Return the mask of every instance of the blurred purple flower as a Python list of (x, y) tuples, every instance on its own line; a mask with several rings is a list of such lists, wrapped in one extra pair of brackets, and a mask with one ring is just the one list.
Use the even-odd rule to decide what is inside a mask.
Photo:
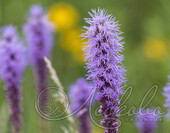
[(19, 133), (20, 131), (20, 89), (21, 77), (24, 71), (25, 64), (26, 64), (24, 56), (24, 47), (22, 47), (21, 42), (20, 42), (18, 37), (16, 34), (16, 29), (12, 26), (11, 25), (4, 28), (4, 36), (2, 40), (0, 42), (1, 47), (1, 51), (0, 53), (2, 58), (1, 61), (1, 73), (4, 80), (5, 86), (7, 87), (8, 91), (8, 92), (9, 112), (11, 113), (10, 117), (12, 122), (13, 127), (16, 133)]
[(157, 120), (158, 120), (160, 116), (154, 112), (152, 111), (148, 112), (145, 110), (140, 110), (138, 114), (137, 112), (136, 119), (136, 127), (139, 128), (141, 133), (151, 133), (155, 132)]
[(165, 99), (164, 103), (164, 107), (168, 108), (168, 113), (164, 116), (170, 119), (170, 76), (168, 76), (169, 83), (164, 87), (164, 95)]
[[(44, 11), (42, 7), (38, 5), (33, 5), (30, 11), (27, 24), (25, 24), (24, 29), (25, 34), (27, 38), (29, 49), (29, 54), (32, 59), (32, 63), (34, 68), (35, 68), (36, 78), (37, 88), (36, 86), (37, 92), (37, 96), (46, 89), (47, 89), (48, 85), (47, 81), (48, 81), (47, 77), (48, 75), (46, 65), (44, 59), (45, 56), (51, 56), (52, 44), (52, 29), (49, 25), (49, 23), (46, 19), (44, 15)], [(47, 101), (47, 97), (48, 93), (44, 93), (48, 91), (45, 91), (41, 96), (39, 100), (40, 100), (40, 109), (44, 109), (44, 105), (46, 105)]]
[(124, 78), (124, 71), (125, 73), (124, 66), (121, 64), (125, 57), (120, 53), (123, 52), (123, 45), (124, 43), (120, 41), (124, 38), (120, 37), (121, 33), (122, 34), (119, 30), (119, 26), (116, 21), (112, 16), (107, 14), (107, 12), (101, 9), (96, 10), (92, 10), (92, 13), (89, 13), (92, 18), (88, 18), (84, 20), (91, 26), (87, 27), (83, 27), (87, 30), (86, 31), (82, 36), (88, 39), (88, 44), (85, 48), (85, 60), (87, 60), (88, 78), (88, 79), (92, 80), (94, 84), (94, 88), (95, 88), (97, 92), (97, 96), (96, 99), (100, 101), (101, 104), (99, 112), (104, 115), (104, 119), (100, 122), (106, 129), (105, 128), (105, 133), (114, 133), (118, 131), (119, 129), (118, 127), (119, 125), (116, 120), (117, 119), (119, 118), (120, 99), (120, 95), (123, 94), (123, 90), (121, 89), (122, 83), (123, 85), (125, 81)]
[(52, 43), (52, 27), (49, 26), (49, 22), (46, 19), (44, 15), (44, 11), (42, 7), (38, 5), (34, 5), (30, 10), (27, 24), (25, 24), (24, 29), (25, 34), (28, 42), (30, 55), (32, 57), (32, 61), (33, 65), (36, 65), (38, 61), (44, 58), (44, 56), (49, 56), (50, 53), (51, 55)]
[(84, 78), (79, 78), (74, 85), (71, 86), (69, 90), (70, 90), (69, 95), (70, 98), (72, 102), (71, 109), (72, 107), (72, 112), (74, 113), (76, 112), (75, 116), (78, 117), (80, 124), (80, 128), (79, 126), (80, 132), (81, 133), (90, 133), (92, 132), (91, 125), (91, 121), (89, 120), (88, 109), (90, 102), (90, 100), (92, 92), (92, 85), (87, 82)]

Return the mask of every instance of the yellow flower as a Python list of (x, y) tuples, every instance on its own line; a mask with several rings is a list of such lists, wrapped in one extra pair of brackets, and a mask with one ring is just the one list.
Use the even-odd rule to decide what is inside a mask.
[(84, 40), (80, 40), (82, 39), (80, 36), (81, 33), (79, 29), (72, 29), (74, 30), (70, 30), (63, 34), (63, 36), (61, 38), (61, 47), (62, 47), (67, 50), (71, 52), (76, 60), (82, 62), (84, 61), (84, 53), (83, 49), (84, 45)]
[(59, 3), (51, 7), (48, 11), (48, 17), (50, 22), (51, 20), (53, 24), (54, 23), (56, 25), (56, 29), (58, 29), (62, 30), (69, 29), (75, 26), (76, 25), (76, 21), (77, 21), (79, 17), (78, 18), (78, 14), (75, 8), (72, 6), (68, 4), (64, 3)]
[(144, 47), (145, 55), (149, 58), (157, 60), (162, 60), (166, 58), (168, 54), (168, 48), (167, 43), (162, 40), (154, 38), (150, 39), (149, 39), (145, 42)]

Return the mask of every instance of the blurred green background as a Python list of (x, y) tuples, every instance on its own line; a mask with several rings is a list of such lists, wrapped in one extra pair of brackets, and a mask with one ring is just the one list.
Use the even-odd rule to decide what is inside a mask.
[[(74, 83), (78, 77), (84, 77), (87, 73), (85, 69), (84, 69), (83, 52), (80, 50), (83, 44), (79, 37), (81, 30), (85, 24), (83, 19), (89, 17), (88, 12), (99, 7), (105, 9), (117, 19), (121, 25), (121, 31), (124, 32), (125, 49), (124, 54), (125, 58), (124, 65), (127, 70), (126, 76), (128, 81), (125, 89), (129, 86), (133, 86), (133, 90), (132, 94), (126, 103), (129, 108), (134, 105), (138, 108), (148, 88), (149, 89), (156, 84), (158, 87), (158, 91), (152, 102), (147, 106), (153, 108), (160, 105), (164, 112), (168, 110), (163, 108), (164, 101), (163, 92), (163, 87), (168, 81), (168, 75), (170, 71), (170, 55), (169, 51), (170, 47), (170, 37), (169, 39), (170, 31), (170, 0), (93, 0), (0, 0), (0, 26), (2, 27), (9, 24), (12, 24), (17, 27), (22, 37), (23, 31), (22, 33), (23, 26), (26, 21), (28, 14), (28, 9), (34, 4), (39, 4), (43, 6), (48, 17), (56, 26), (54, 30), (53, 42), (52, 63), (67, 93), (68, 86)], [(24, 123), (23, 124), (24, 126), (22, 130), (23, 133), (40, 133), (40, 124), (39, 126), (40, 117), (36, 112), (34, 105), (36, 100), (35, 87), (35, 75), (33, 75), (31, 67), (29, 67), (25, 70), (24, 81), (22, 85), (23, 91), (23, 96), (22, 105), (24, 109), (22, 115)], [(3, 82), (1, 82), (0, 97), (0, 129), (0, 133), (10, 133), (10, 123), (5, 116), (7, 115), (6, 107), (6, 103), (4, 103), (4, 97), (5, 93), (3, 88)], [(137, 132), (135, 125), (135, 122), (128, 121), (123, 121), (120, 130), (121, 133), (133, 133)], [(59, 128), (63, 124), (67, 126), (66, 120), (60, 121), (49, 121), (50, 129), (49, 133), (60, 133), (64, 132)], [(157, 130), (158, 133), (168, 133), (170, 129), (170, 123), (164, 118)], [(99, 128), (93, 123), (93, 133), (103, 132), (103, 130)], [(55, 86), (50, 79), (49, 86)], [(152, 94), (147, 97), (148, 101), (151, 98)]]

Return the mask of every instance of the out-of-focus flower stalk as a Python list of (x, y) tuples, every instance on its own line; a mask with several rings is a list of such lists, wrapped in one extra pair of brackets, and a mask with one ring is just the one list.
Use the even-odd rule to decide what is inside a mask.
[(4, 28), (4, 36), (3, 40), (0, 41), (1, 48), (0, 53), (2, 58), (1, 61), (1, 66), (2, 70), (1, 71), (3, 75), (5, 86), (8, 90), (8, 94), (9, 112), (12, 125), (12, 131), (15, 133), (19, 133), (20, 131), (20, 124), (21, 126), (20, 117), (21, 110), (20, 107), (20, 89), (21, 77), (24, 71), (25, 62), (24, 55), (24, 47), (22, 47), (21, 43), (17, 35), (16, 34), (16, 29), (12, 26), (11, 25)]
[[(48, 22), (47, 18), (49, 18), (44, 15), (44, 9), (39, 5), (33, 5), (29, 12), (28, 21), (26, 25), (25, 23), (24, 30), (25, 34), (27, 38), (29, 49), (29, 54), (31, 58), (32, 64), (36, 74), (36, 91), (37, 99), (39, 104), (38, 106), (41, 112), (42, 112), (45, 114), (48, 107), (48, 90), (47, 92), (48, 86), (48, 73), (45, 61), (44, 62), (44, 57), (48, 57), (51, 56), (52, 44), (52, 30), (51, 23)], [(46, 120), (41, 119), (41, 132), (48, 132), (48, 124)]]
[(52, 28), (49, 23), (45, 18), (43, 9), (42, 7), (38, 5), (33, 5), (30, 11), (28, 20), (27, 24), (25, 24), (24, 28), (25, 34), (27, 38), (29, 47), (29, 53), (32, 60), (32, 64), (34, 68), (36, 75), (36, 86), (37, 98), (40, 94), (40, 99), (37, 99), (41, 102), (39, 102), (41, 111), (44, 111), (45, 109), (45, 105), (47, 104), (48, 100), (47, 101), (48, 94), (46, 90), (48, 86), (48, 75), (46, 65), (44, 59), (45, 56), (47, 56), (51, 55), (52, 43)]
[(146, 110), (140, 110), (138, 114), (137, 112), (136, 121), (136, 127), (139, 128), (141, 133), (155, 133), (156, 129), (155, 131), (156, 127), (156, 124), (159, 118), (160, 118), (159, 114), (155, 114), (157, 113), (153, 111), (155, 110), (150, 110), (150, 112), (149, 112)]
[(169, 83), (167, 83), (167, 84), (164, 88), (164, 95), (165, 99), (164, 106), (166, 108), (168, 108), (168, 113), (164, 116), (167, 117), (169, 120), (170, 118), (170, 76), (168, 76), (168, 79)]
[(92, 91), (92, 85), (89, 84), (85, 79), (81, 78), (79, 78), (75, 84), (70, 87), (70, 91), (69, 94), (72, 101), (72, 106), (71, 104), (73, 114), (75, 112), (76, 112), (75, 116), (79, 119), (79, 133), (91, 133), (92, 131), (92, 126), (91, 122), (89, 118), (88, 109), (90, 102), (90, 98)]

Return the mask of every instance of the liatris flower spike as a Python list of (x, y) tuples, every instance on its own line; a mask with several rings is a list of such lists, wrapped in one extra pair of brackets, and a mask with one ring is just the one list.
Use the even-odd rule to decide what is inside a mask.
[(84, 20), (91, 26), (87, 27), (84, 27), (86, 30), (84, 34), (82, 36), (88, 39), (88, 44), (85, 48), (85, 59), (87, 62), (88, 75), (88, 79), (92, 80), (94, 84), (94, 88), (97, 90), (96, 99), (100, 101), (101, 104), (99, 112), (104, 115), (104, 120), (101, 120), (100, 124), (105, 127), (105, 133), (116, 133), (119, 129), (119, 123), (117, 122), (117, 118), (118, 120), (120, 115), (119, 113), (120, 103), (120, 95), (123, 94), (122, 85), (125, 82), (124, 77), (124, 73), (125, 71), (122, 62), (124, 60), (124, 56), (120, 54), (123, 52), (123, 45), (124, 43), (120, 41), (124, 38), (120, 37), (121, 33), (119, 30), (119, 26), (114, 17), (113, 19), (111, 15), (108, 15), (106, 11), (101, 9), (97, 9), (99, 10), (92, 10), (92, 13), (89, 13), (92, 18), (88, 18)]
[(170, 119), (170, 76), (168, 76), (169, 82), (164, 88), (164, 95), (165, 99), (164, 106), (166, 108), (168, 108), (168, 113), (164, 116)]
[(72, 101), (72, 106), (71, 104), (72, 112), (77, 114), (74, 115), (79, 119), (80, 126), (79, 127), (80, 133), (91, 133), (92, 131), (91, 126), (91, 122), (89, 118), (88, 112), (88, 108), (90, 103), (90, 99), (92, 92), (92, 85), (87, 82), (84, 78), (79, 78), (76, 82), (75, 84), (70, 87), (70, 93), (69, 91), (70, 98)]
[(140, 133), (154, 133), (155, 131), (157, 122), (160, 116), (151, 110), (150, 112), (147, 112), (147, 110), (140, 110), (138, 114), (137, 112), (136, 119), (136, 127), (140, 129)]
[[(37, 86), (36, 90), (37, 92), (37, 96), (46, 89), (47, 89), (48, 85), (47, 84), (47, 70), (46, 65), (44, 59), (45, 56), (51, 56), (52, 44), (52, 27), (49, 26), (49, 22), (45, 19), (44, 14), (43, 8), (42, 7), (38, 5), (33, 5), (30, 11), (28, 21), (26, 25), (25, 23), (24, 29), (25, 35), (26, 35), (29, 47), (29, 53), (31, 58), (32, 56), (32, 62), (36, 75), (36, 80)], [(44, 95), (41, 95), (40, 99), (38, 99), (40, 102), (40, 108), (43, 112), (43, 110), (47, 102), (47, 95), (49, 95), (45, 93), (41, 93)]]
[(44, 11), (42, 7), (38, 5), (33, 5), (31, 9), (30, 10), (27, 24), (25, 24), (24, 29), (25, 34), (28, 42), (29, 47), (30, 57), (32, 57), (32, 62), (35, 66), (37, 63), (37, 61), (41, 60), (45, 56), (49, 56), (50, 52), (51, 54), (52, 44), (52, 28), (50, 25), (50, 21), (49, 23), (47, 19), (44, 15)]
[(21, 77), (24, 71), (25, 62), (24, 55), (24, 48), (20, 43), (18, 36), (16, 34), (16, 29), (12, 26), (11, 25), (9, 26), (4, 28), (4, 36), (2, 40), (0, 41), (1, 49), (1, 56), (3, 59), (1, 60), (2, 72), (5, 85), (5, 86), (8, 90), (8, 96), (9, 108), (10, 118), (12, 122), (13, 131), (16, 133), (19, 133), (20, 131), (20, 89)]

